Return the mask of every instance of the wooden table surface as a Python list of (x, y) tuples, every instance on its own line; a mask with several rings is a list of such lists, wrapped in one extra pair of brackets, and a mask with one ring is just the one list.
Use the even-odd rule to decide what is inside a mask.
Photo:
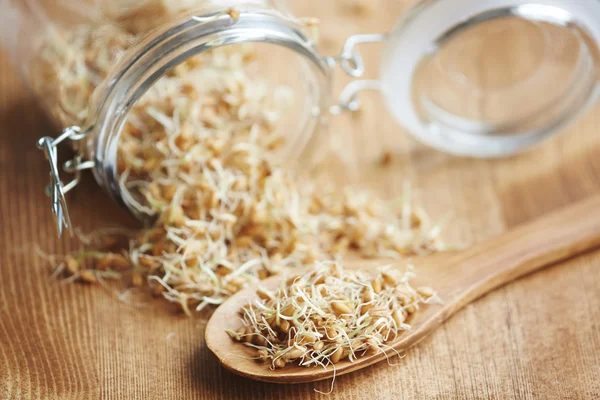
[[(6, 59), (0, 55), (0, 355), (0, 399), (92, 399), (99, 398), (154, 399), (220, 399), (241, 398), (282, 399), (322, 398), (314, 390), (327, 391), (331, 382), (286, 386), (258, 383), (243, 379), (223, 370), (204, 345), (204, 319), (184, 317), (156, 300), (138, 306), (125, 304), (104, 288), (75, 284), (67, 285), (50, 279), (50, 265), (35, 254), (38, 247), (49, 253), (62, 253), (76, 247), (76, 242), (66, 238), (58, 241), (43, 188), (48, 178), (47, 163), (34, 145), (37, 138), (54, 132)], [(385, 363), (337, 379), (330, 399), (600, 399), (600, 252), (594, 252), (511, 283), (466, 307), (435, 333), (390, 366)], [(508, 159), (486, 161), (451, 157), (415, 143), (385, 112), (380, 99), (368, 95), (362, 113), (352, 121), (339, 119), (333, 129), (344, 137), (353, 137), (348, 151), (377, 156), (376, 145), (394, 150), (393, 164), (388, 168), (368, 168), (353, 178), (390, 196), (401, 192), (404, 178), (413, 182), (424, 205), (436, 218), (451, 215), (443, 236), (451, 243), (465, 244), (481, 241), (524, 222), (600, 191), (600, 108), (595, 108), (565, 133), (529, 153)], [(409, 0), (380, 0), (371, 15), (357, 17), (344, 11), (340, 3), (312, 0), (296, 5), (302, 15), (315, 15), (328, 22), (321, 28), (325, 51), (333, 52), (351, 32), (378, 32), (391, 27), (395, 18), (407, 10)], [(88, 175), (85, 182), (69, 198), (74, 222), (84, 231), (107, 226), (136, 226), (136, 222), (108, 199)], [(379, 46), (364, 48), (369, 72), (377, 69)]]

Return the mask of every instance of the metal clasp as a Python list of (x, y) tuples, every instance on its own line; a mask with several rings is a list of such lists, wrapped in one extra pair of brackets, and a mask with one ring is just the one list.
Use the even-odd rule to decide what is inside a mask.
[(60, 237), (65, 226), (72, 235), (72, 227), (65, 198), (65, 194), (75, 187), (79, 183), (82, 170), (89, 169), (94, 167), (94, 161), (84, 161), (83, 157), (78, 155), (64, 163), (63, 168), (64, 171), (75, 175), (73, 179), (65, 185), (60, 178), (60, 172), (58, 166), (58, 155), (57, 146), (65, 140), (76, 141), (82, 140), (87, 136), (88, 132), (81, 132), (81, 128), (77, 126), (65, 128), (59, 137), (54, 138), (46, 136), (39, 139), (36, 146), (40, 149), (43, 150), (50, 166), (50, 181), (45, 190), (46, 195), (51, 197), (51, 201), (52, 211), (55, 217), (58, 232)]
[[(388, 34), (362, 34), (350, 36), (346, 41), (339, 56), (326, 58), (328, 63), (332, 68), (339, 63), (342, 70), (351, 77), (358, 78), (364, 75), (365, 69), (363, 59), (356, 47), (360, 44), (382, 42), (387, 40)], [(358, 100), (358, 95), (360, 91), (367, 90), (380, 90), (379, 80), (358, 80), (352, 82), (345, 87), (340, 95), (338, 104), (331, 107), (330, 112), (335, 115), (339, 115), (344, 111), (354, 112), (360, 110), (360, 104)]]

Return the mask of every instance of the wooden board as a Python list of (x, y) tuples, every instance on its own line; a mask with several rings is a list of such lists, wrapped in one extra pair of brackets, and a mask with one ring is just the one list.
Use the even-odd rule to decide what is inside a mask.
[[(66, 285), (50, 280), (49, 265), (36, 254), (36, 247), (52, 254), (74, 249), (75, 241), (57, 239), (43, 190), (47, 177), (47, 164), (34, 144), (37, 137), (54, 133), (4, 56), (0, 56), (0, 370), (0, 399), (84, 399), (107, 398), (148, 399), (182, 398), (215, 399), (244, 398), (282, 399), (321, 398), (314, 390), (328, 391), (330, 382), (289, 386), (258, 383), (242, 379), (222, 369), (203, 344), (204, 324), (202, 318), (189, 319), (154, 300), (139, 306), (125, 304), (100, 287)], [(556, 266), (506, 286), (465, 308), (434, 334), (389, 367), (386, 362), (338, 379), (330, 399), (453, 399), (458, 398), (481, 399), (595, 399), (600, 397), (600, 256), (598, 252)], [(364, 99), (364, 111), (352, 121), (339, 119), (332, 129), (350, 138), (349, 152), (358, 149), (374, 156), (381, 143), (394, 150), (393, 164), (387, 169), (373, 167), (353, 177), (389, 196), (401, 193), (404, 178), (413, 182), (426, 208), (436, 217), (451, 216), (444, 233), (449, 243), (476, 243), (521, 223), (600, 191), (600, 108), (595, 108), (565, 133), (527, 154), (507, 159), (490, 161), (463, 159), (445, 155), (413, 142), (385, 112), (380, 99), (373, 95)], [(395, 19), (408, 8), (409, 0), (377, 0), (373, 15), (356, 17), (346, 13), (339, 2), (311, 1), (293, 4), (302, 15), (316, 15), (327, 21), (322, 32), (326, 52), (335, 53), (349, 33), (382, 31), (391, 27)], [(89, 177), (70, 198), (73, 219), (84, 232), (99, 227), (120, 225), (135, 226), (136, 222), (108, 199)], [(367, 46), (364, 51), (370, 76), (377, 70), (379, 46)]]

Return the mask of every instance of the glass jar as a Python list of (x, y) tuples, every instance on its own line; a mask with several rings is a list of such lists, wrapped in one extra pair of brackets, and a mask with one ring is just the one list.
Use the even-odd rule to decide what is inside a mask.
[[(58, 126), (67, 127), (58, 138), (41, 138), (39, 145), (49, 157), (52, 181), (47, 190), (60, 228), (70, 226), (64, 195), (78, 183), (80, 171), (91, 168), (98, 183), (116, 200), (143, 218), (120, 183), (118, 163), (118, 142), (128, 116), (144, 94), (160, 80), (201, 53), (251, 43), (261, 48), (253, 55), (259, 67), (254, 70), (275, 85), (284, 85), (294, 93), (294, 105), (276, 121), (278, 130), (285, 132), (287, 145), (279, 153), (285, 160), (297, 160), (321, 147), (322, 129), (332, 115), (358, 109), (361, 90), (379, 90), (392, 115), (413, 137), (440, 150), (463, 156), (493, 157), (510, 155), (525, 150), (562, 129), (597, 100), (600, 30), (600, 1), (538, 0), (425, 0), (413, 7), (388, 34), (356, 35), (348, 38), (339, 56), (320, 55), (310, 33), (311, 23), (294, 18), (279, 1), (206, 1), (201, 2), (133, 1), (95, 1), (93, 6), (74, 1), (4, 1), (0, 5), (4, 44)], [(104, 23), (108, 18), (129, 35), (105, 46), (113, 52), (84, 54), (82, 63), (104, 57), (111, 66), (85, 81), (85, 93), (65, 87), (59, 95), (46, 83), (56, 79), (62, 59), (46, 58), (46, 64), (37, 62), (47, 49), (49, 37), (67, 48), (76, 40), (103, 40), (102, 31), (116, 26)], [(354, 80), (342, 92), (337, 102), (332, 102), (330, 91), (332, 77), (337, 65), (351, 77), (360, 78), (365, 71), (357, 46), (375, 42), (385, 42), (378, 80)], [(62, 183), (57, 162), (57, 145), (70, 140), (79, 154), (65, 165), (65, 171), (76, 174), (72, 182)], [(79, 76), (76, 64), (57, 78)], [(85, 27), (80, 35), (65, 35), (63, 31), (73, 32), (80, 24)]]
[[(286, 145), (276, 153), (281, 160), (299, 159), (290, 155), (305, 154), (311, 140), (316, 139), (319, 125), (324, 122), (320, 110), (329, 107), (330, 69), (326, 59), (317, 53), (304, 23), (290, 16), (282, 0), (178, 1), (154, 0), (102, 1), (84, 7), (79, 0), (61, 2), (32, 0), (26, 2), (2, 3), (0, 11), (7, 24), (6, 46), (27, 81), (57, 126), (65, 128), (58, 138), (45, 137), (38, 142), (50, 161), (51, 182), (47, 190), (61, 232), (63, 226), (70, 227), (64, 194), (79, 183), (81, 171), (90, 169), (98, 182), (113, 198), (142, 220), (147, 216), (128, 190), (124, 190), (119, 169), (119, 142), (128, 117), (138, 102), (161, 78), (177, 72), (203, 53), (232, 48), (231, 52), (222, 52), (221, 69), (229, 74), (216, 79), (237, 80), (236, 73), (248, 74), (242, 78), (267, 82), (270, 88), (284, 88), (294, 93), (293, 106), (276, 118), (277, 131), (285, 131)], [(76, 176), (69, 182), (63, 182), (59, 175), (57, 145), (70, 141), (78, 155), (64, 165), (64, 170)], [(247, 55), (246, 43), (252, 43), (252, 66), (240, 71), (228, 64), (244, 63), (238, 59)], [(285, 72), (275, 72), (275, 64), (285, 66)], [(266, 119), (271, 117), (267, 112), (260, 116)], [(254, 90), (261, 92), (263, 88), (254, 86)], [(90, 54), (69, 54), (74, 51)]]

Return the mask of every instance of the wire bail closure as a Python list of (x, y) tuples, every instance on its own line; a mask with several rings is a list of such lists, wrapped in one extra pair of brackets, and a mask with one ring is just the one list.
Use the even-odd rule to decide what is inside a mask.
[[(354, 78), (363, 77), (365, 70), (364, 62), (360, 52), (355, 48), (360, 44), (384, 42), (388, 39), (388, 34), (361, 34), (350, 36), (345, 42), (340, 55), (336, 57), (331, 57), (327, 58), (327, 63), (332, 67), (339, 64), (342, 70), (348, 75)], [(330, 113), (334, 115), (338, 115), (345, 111), (355, 112), (360, 109), (360, 104), (358, 98), (359, 92), (365, 90), (380, 90), (380, 85), (378, 80), (358, 80), (349, 83), (343, 90), (340, 95), (337, 105), (333, 105), (330, 109)]]
[(46, 195), (51, 198), (51, 203), (52, 211), (55, 217), (58, 232), (61, 237), (64, 226), (72, 235), (72, 226), (65, 198), (65, 194), (75, 187), (80, 181), (81, 170), (89, 169), (94, 167), (94, 161), (85, 161), (81, 155), (77, 155), (73, 159), (66, 161), (63, 165), (63, 170), (68, 173), (76, 175), (73, 179), (65, 185), (60, 178), (60, 172), (58, 166), (58, 155), (57, 146), (65, 140), (69, 140), (73, 142), (83, 140), (87, 135), (89, 131), (81, 132), (81, 128), (77, 126), (72, 126), (63, 130), (60, 136), (55, 139), (47, 136), (40, 138), (37, 143), (37, 147), (44, 152), (50, 166), (50, 181), (45, 190)]

